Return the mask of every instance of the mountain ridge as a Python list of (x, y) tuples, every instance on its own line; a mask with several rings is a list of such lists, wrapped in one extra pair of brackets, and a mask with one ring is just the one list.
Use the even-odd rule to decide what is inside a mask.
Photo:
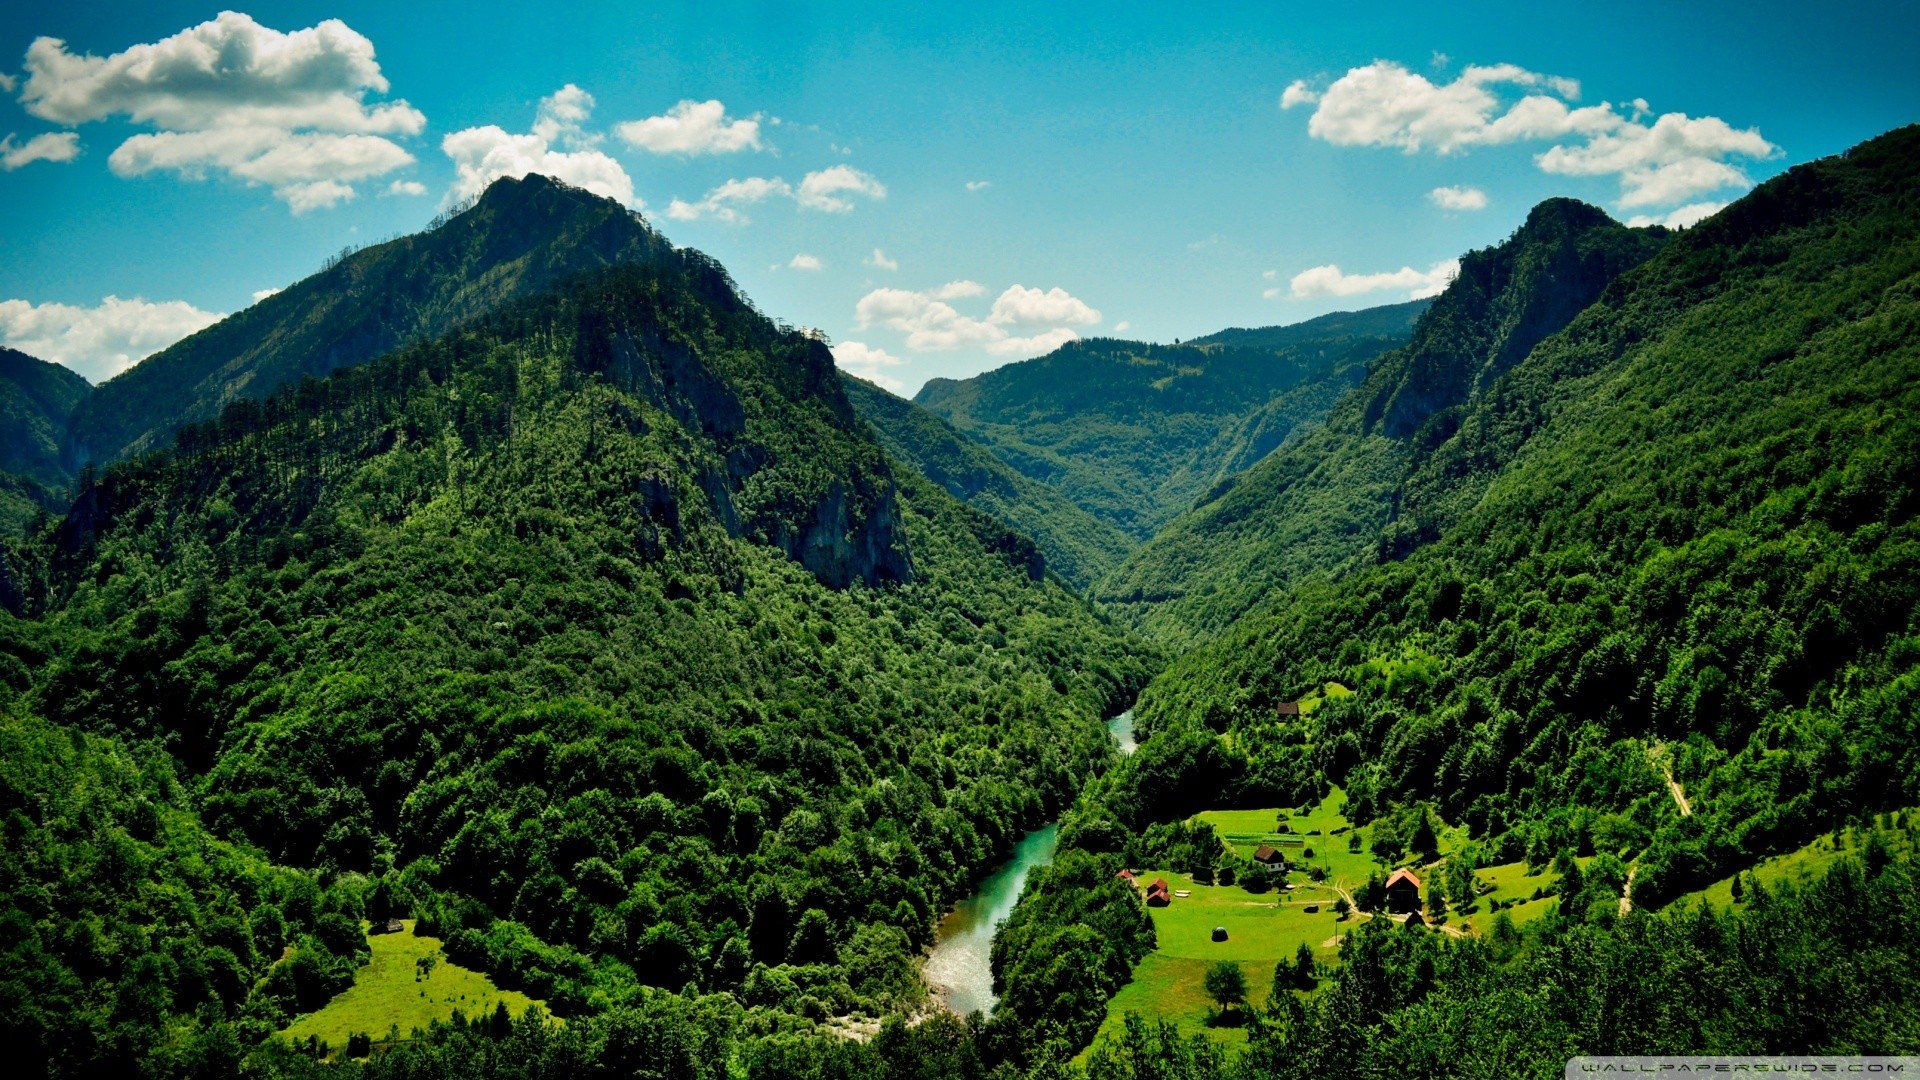
[(539, 290), (587, 268), (657, 257), (673, 247), (638, 216), (614, 203), (535, 173), (496, 181), (471, 204), (425, 231), (357, 250), (302, 280), (161, 351), (97, 387), (73, 416), (63, 456), (69, 470), (164, 446), (178, 426), (210, 418), (230, 400), (263, 397), (304, 376), (323, 376), (370, 359), (409, 341), (443, 332), (504, 300)]

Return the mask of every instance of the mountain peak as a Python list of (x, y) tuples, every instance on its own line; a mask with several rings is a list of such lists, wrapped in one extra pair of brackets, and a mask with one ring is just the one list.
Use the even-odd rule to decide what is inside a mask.
[(92, 460), (107, 461), (166, 445), (178, 428), (214, 417), (228, 402), (243, 398), (259, 399), (304, 376), (320, 377), (362, 363), (408, 342), (436, 336), (511, 299), (547, 289), (569, 276), (615, 264), (659, 259), (674, 248), (639, 216), (619, 203), (541, 175), (495, 181), (470, 206), (428, 230), (354, 252), (300, 282), (152, 356), (98, 388), (75, 415), (64, 454), (70, 469)]

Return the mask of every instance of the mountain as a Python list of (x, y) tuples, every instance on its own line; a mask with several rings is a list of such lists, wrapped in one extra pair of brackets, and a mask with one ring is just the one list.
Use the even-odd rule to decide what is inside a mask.
[(469, 208), (426, 231), (346, 254), (321, 271), (171, 346), (99, 386), (74, 416), (65, 457), (71, 468), (165, 446), (180, 425), (213, 418), (226, 403), (243, 398), (260, 399), (305, 376), (319, 377), (371, 359), (407, 342), (436, 336), (508, 299), (546, 289), (571, 275), (594, 268), (661, 257), (672, 247), (630, 210), (535, 174), (493, 185)]
[(1590, 206), (1566, 198), (1542, 202), (1507, 242), (1463, 256), (1460, 274), (1417, 320), (1410, 342), (1375, 359), (1362, 381), (1327, 410), (1324, 423), (1240, 472), (1219, 475), (1197, 507), (1173, 521), (1095, 587), (1095, 595), (1155, 636), (1187, 642), (1215, 632), (1292, 583), (1326, 573), (1370, 553), (1382, 529), (1397, 518), (1407, 472), (1451, 435), (1468, 403), (1478, 399), (1541, 340), (1565, 327), (1619, 276), (1659, 251), (1670, 235), (1665, 229), (1630, 230)]
[[(1593, 853), (1615, 861), (1634, 905), (1653, 906), (1838, 826), (1920, 802), (1920, 626), (1920, 127), (1909, 127), (1780, 175), (1610, 279), (1551, 271), (1559, 297), (1435, 305), (1409, 349), (1385, 360), (1324, 428), (1367, 448), (1404, 445), (1353, 490), (1339, 491), (1339, 450), (1262, 464), (1229, 494), (1284, 491), (1270, 469), (1314, 496), (1237, 504), (1258, 528), (1212, 532), (1213, 547), (1325, 530), (1299, 518), (1350, 505), (1348, 559), (1329, 573), (1281, 585), (1210, 641), (1178, 658), (1144, 693), (1138, 712), (1147, 729), (1225, 731), (1239, 756), (1226, 798), (1289, 806), (1327, 782), (1340, 783), (1359, 819), (1422, 806), (1466, 827), (1494, 862)], [(1554, 229), (1580, 250), (1622, 260), (1656, 244), (1567, 207), (1549, 207)], [(1618, 895), (1562, 902), (1573, 922), (1622, 909)], [(1531, 220), (1514, 242), (1479, 257), (1481, 270), (1530, 248)], [(1563, 328), (1527, 343), (1588, 292), (1596, 294)], [(1260, 559), (1239, 553), (1206, 564), (1227, 575)], [(1535, 249), (1535, 268), (1584, 265)], [(1280, 715), (1274, 705), (1304, 699), (1307, 716)], [(1440, 319), (1454, 348), (1428, 347)]]
[(1111, 569), (1136, 545), (1132, 539), (1074, 504), (1054, 488), (1019, 473), (933, 413), (865, 381), (843, 374), (844, 387), (857, 413), (871, 425), (888, 453), (940, 485), (951, 495), (1034, 540), (1048, 567), (1080, 590)]
[(1082, 508), (1138, 540), (1146, 540), (1236, 465), (1256, 460), (1320, 414), (1362, 374), (1365, 362), (1403, 341), (1426, 301), (1416, 301), (1362, 313), (1339, 313), (1281, 329), (1223, 331), (1202, 344), (1162, 345), (1106, 339), (1076, 340), (1041, 358), (1004, 366), (966, 380), (931, 379), (914, 398), (1025, 475), (1053, 486)]
[(61, 448), (70, 414), (92, 389), (85, 379), (61, 365), (49, 363), (8, 348), (0, 347), (0, 531), (14, 535), (35, 509), (53, 509), (71, 477), (61, 462)]
[[(225, 405), (215, 419), (182, 429), (174, 446), (99, 468), (65, 514), (11, 555), (27, 618), (0, 617), (0, 711), (22, 721), (0, 735), (22, 758), (0, 771), (8, 812), (0, 888), (21, 917), (0, 940), (0, 1000), (55, 1004), (10, 1011), (6, 1031), (37, 1072), (98, 1075), (234, 1070), (235, 1059), (332, 994), (365, 948), (358, 921), (413, 913), (452, 961), (524, 991), (589, 1032), (657, 1009), (750, 1007), (768, 1030), (807, 1030), (828, 1016), (908, 1010), (924, 994), (915, 965), (940, 912), (1113, 756), (1103, 721), (1144, 685), (1151, 654), (1043, 570), (1032, 543), (893, 459), (855, 412), (824, 344), (761, 316), (707, 256), (664, 247), (576, 275), (363, 364)], [(604, 222), (630, 221), (618, 206), (544, 182), (502, 182), (479, 201), (481, 213), (527, 194), (593, 207)], [(162, 890), (165, 927), (126, 918)], [(102, 951), (136, 978), (99, 977)]]

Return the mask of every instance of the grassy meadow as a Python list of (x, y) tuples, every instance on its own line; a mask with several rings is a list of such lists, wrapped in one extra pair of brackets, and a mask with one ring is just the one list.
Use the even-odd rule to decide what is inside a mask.
[[(487, 976), (446, 961), (438, 938), (414, 935), (414, 920), (404, 920), (402, 933), (371, 935), (372, 959), (356, 973), (353, 985), (315, 1012), (301, 1016), (282, 1032), (283, 1039), (299, 1042), (315, 1036), (338, 1052), (344, 1049), (351, 1034), (366, 1033), (377, 1043), (395, 1036), (405, 1040), (415, 1028), (426, 1028), (432, 1022), (449, 1020), (457, 1010), (469, 1017), (490, 1015), (502, 1001), (516, 1019), (538, 1002), (519, 992), (497, 988)], [(431, 957), (430, 968), (420, 962)]]

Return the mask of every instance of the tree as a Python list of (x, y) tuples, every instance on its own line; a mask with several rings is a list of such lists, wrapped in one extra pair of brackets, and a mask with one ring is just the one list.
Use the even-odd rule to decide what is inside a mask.
[(1736, 873), (1732, 878), (1730, 884), (1731, 900), (1736, 903), (1740, 902), (1743, 898), (1743, 894), (1742, 875)]
[(1343, 895), (1334, 901), (1333, 908), (1339, 920), (1344, 921), (1349, 915), (1353, 907)]
[(1297, 949), (1293, 964), (1293, 981), (1296, 988), (1303, 989), (1311, 989), (1315, 984), (1315, 961), (1312, 949), (1306, 942), (1302, 942)]
[(1236, 961), (1220, 961), (1210, 967), (1204, 977), (1204, 988), (1223, 1011), (1244, 1002), (1247, 988), (1244, 972)]
[(1416, 825), (1409, 841), (1409, 848), (1423, 859), (1430, 861), (1438, 856), (1438, 845), (1437, 836), (1428, 811), (1423, 805), (1418, 812)]
[(1378, 873), (1372, 873), (1356, 895), (1357, 905), (1362, 911), (1377, 912), (1383, 908), (1386, 900), (1384, 881)]

